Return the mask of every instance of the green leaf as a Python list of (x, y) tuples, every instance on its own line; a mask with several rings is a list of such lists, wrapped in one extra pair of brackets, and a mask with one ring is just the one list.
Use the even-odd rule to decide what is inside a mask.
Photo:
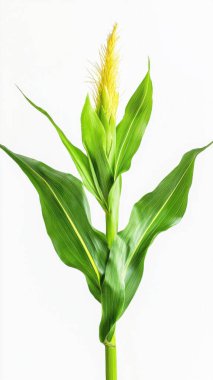
[(113, 334), (115, 323), (125, 311), (132, 299), (138, 287), (142, 277), (146, 252), (154, 239), (159, 233), (166, 230), (179, 222), (183, 216), (187, 207), (188, 195), (192, 181), (195, 160), (198, 154), (206, 149), (210, 144), (205, 147), (192, 150), (186, 153), (176, 168), (169, 174), (164, 179), (157, 187), (154, 191), (147, 194), (136, 203), (133, 208), (128, 225), (123, 231), (119, 232), (112, 246), (107, 265), (105, 277), (102, 288), (102, 319), (100, 327), (100, 337), (101, 341), (110, 340)]
[(82, 132), (82, 140), (85, 148), (94, 168), (97, 178), (98, 182), (107, 203), (108, 200), (108, 195), (113, 182), (112, 172), (106, 155), (106, 136), (104, 127), (99, 118), (96, 112), (92, 107), (88, 96), (87, 96), (82, 112), (81, 118)]
[(147, 125), (149, 121), (151, 113), (152, 107), (152, 82), (150, 76), (150, 67), (144, 79), (130, 99), (126, 107), (124, 116), (123, 118), (117, 127), (116, 132), (116, 156), (114, 174), (115, 178), (121, 173), (126, 171), (130, 168), (132, 159), (134, 155), (138, 149), (140, 144)]
[(95, 298), (100, 301), (101, 297), (100, 286), (101, 280), (104, 273), (106, 262), (108, 255), (108, 250), (105, 236), (91, 227), (89, 207), (83, 188), (82, 183), (72, 175), (60, 172), (51, 168), (43, 163), (30, 158), (13, 153), (5, 147), (0, 145), (0, 146), (20, 167), (30, 180), (38, 192), (42, 209), (43, 216), (47, 231), (58, 255), (65, 264), (80, 270), (85, 274), (90, 289)]
[(91, 170), (91, 165), (86, 155), (77, 147), (72, 144), (69, 140), (64, 133), (51, 117), (47, 111), (38, 106), (27, 97), (18, 86), (19, 90), (27, 101), (37, 110), (43, 114), (49, 120), (56, 130), (62, 142), (68, 151), (80, 175), (85, 186), (96, 198), (103, 207), (105, 207), (104, 204), (103, 196), (101, 193), (100, 189), (97, 188), (94, 182), (93, 176)]

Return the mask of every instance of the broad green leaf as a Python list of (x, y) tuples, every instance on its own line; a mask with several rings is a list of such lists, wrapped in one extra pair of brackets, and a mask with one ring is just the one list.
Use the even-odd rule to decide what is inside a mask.
[(77, 147), (72, 144), (69, 140), (64, 133), (51, 117), (47, 111), (38, 106), (27, 97), (18, 86), (19, 90), (27, 101), (37, 110), (43, 114), (49, 120), (56, 130), (62, 142), (68, 151), (80, 175), (85, 186), (97, 199), (102, 206), (104, 205), (103, 195), (99, 189), (95, 185), (89, 161), (86, 155)]
[(90, 221), (90, 215), (88, 203), (83, 188), (82, 183), (72, 175), (60, 172), (51, 168), (43, 163), (30, 158), (19, 155), (12, 152), (4, 146), (0, 146), (19, 166), (31, 181), (39, 194), (42, 212), (47, 231), (58, 255), (65, 264), (80, 270), (84, 273), (87, 279), (89, 287), (96, 299), (100, 300), (101, 296), (100, 289), (101, 280), (104, 273), (108, 252), (105, 236), (92, 227)]
[(100, 328), (100, 338), (102, 342), (106, 339), (110, 340), (113, 334), (116, 321), (118, 320), (130, 303), (137, 289), (142, 277), (146, 252), (154, 239), (159, 233), (166, 230), (179, 222), (183, 216), (187, 207), (188, 195), (192, 181), (195, 160), (198, 154), (207, 148), (211, 144), (202, 148), (192, 150), (185, 154), (176, 168), (169, 174), (164, 179), (157, 187), (154, 191), (147, 194), (136, 203), (133, 208), (128, 225), (123, 231), (119, 232), (112, 246), (107, 264), (104, 282), (102, 288), (102, 307), (103, 313)]
[(82, 112), (81, 118), (82, 132), (82, 139), (84, 146), (91, 161), (99, 184), (103, 194), (107, 203), (109, 192), (113, 182), (112, 172), (106, 155), (106, 136), (104, 127), (99, 118), (96, 112), (92, 107), (88, 96), (87, 96)]
[(124, 116), (123, 118), (117, 127), (116, 132), (116, 154), (114, 174), (115, 178), (123, 172), (127, 171), (130, 167), (132, 158), (138, 149), (140, 144), (147, 125), (149, 121), (151, 113), (152, 107), (152, 82), (150, 76), (150, 67), (144, 79), (130, 99), (126, 107)]

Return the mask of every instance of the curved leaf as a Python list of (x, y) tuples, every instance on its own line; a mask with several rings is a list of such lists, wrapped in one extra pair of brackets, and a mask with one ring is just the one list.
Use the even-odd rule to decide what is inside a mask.
[(56, 130), (62, 142), (68, 151), (80, 175), (85, 186), (96, 198), (103, 207), (104, 204), (103, 196), (100, 191), (96, 186), (94, 182), (92, 173), (90, 163), (86, 155), (77, 147), (72, 144), (69, 140), (64, 133), (51, 117), (47, 111), (38, 106), (27, 97), (22, 91), (19, 87), (17, 87), (24, 97), (33, 107), (44, 115), (49, 120)]
[(147, 194), (138, 201), (134, 206), (127, 227), (119, 233), (112, 246), (107, 265), (105, 277), (102, 288), (102, 305), (103, 310), (102, 319), (100, 327), (100, 338), (102, 342), (106, 339), (110, 340), (113, 334), (115, 324), (128, 306), (132, 299), (137, 289), (142, 277), (146, 252), (154, 239), (159, 233), (166, 230), (179, 222), (183, 216), (187, 207), (188, 195), (192, 181), (195, 160), (198, 154), (209, 146), (192, 150), (185, 154), (176, 168), (169, 174), (164, 179), (153, 192)]
[(28, 177), (38, 192), (42, 209), (43, 216), (47, 231), (51, 239), (57, 253), (63, 262), (67, 265), (78, 269), (84, 273), (94, 297), (100, 301), (100, 287), (101, 279), (104, 273), (108, 252), (105, 236), (93, 228), (90, 223), (90, 215), (88, 203), (80, 181), (72, 175), (60, 172), (51, 168), (43, 163), (27, 157), (16, 154), (12, 152), (4, 146), (0, 146), (20, 167)]
[(115, 174), (115, 178), (123, 172), (127, 171), (130, 167), (132, 158), (138, 149), (140, 144), (147, 125), (149, 121), (151, 113), (152, 107), (152, 82), (150, 76), (150, 67), (144, 79), (130, 99), (126, 107), (124, 116), (118, 126), (116, 130), (116, 151), (115, 168), (114, 170)]

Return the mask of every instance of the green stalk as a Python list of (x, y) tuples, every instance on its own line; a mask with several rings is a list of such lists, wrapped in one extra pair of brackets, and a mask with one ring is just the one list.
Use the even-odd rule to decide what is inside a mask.
[[(106, 380), (117, 380), (117, 360), (116, 343), (115, 332), (114, 334), (111, 341), (105, 343), (105, 355), (106, 375)], [(115, 212), (110, 212), (106, 213), (106, 235), (109, 248), (110, 248), (117, 233), (118, 225), (118, 216), (119, 200), (116, 205), (114, 201), (113, 207), (113, 211)]]
[(113, 219), (114, 214), (111, 212), (107, 212), (106, 215), (106, 235), (109, 249), (110, 248), (111, 248), (113, 241), (117, 233), (117, 219), (116, 221), (114, 217)]
[(116, 346), (116, 342), (115, 333), (111, 341), (106, 344), (105, 345), (105, 353), (106, 371), (106, 380), (117, 380), (117, 363)]

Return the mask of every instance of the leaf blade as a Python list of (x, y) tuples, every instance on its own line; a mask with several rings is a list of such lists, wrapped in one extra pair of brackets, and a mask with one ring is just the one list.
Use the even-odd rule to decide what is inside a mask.
[[(102, 320), (100, 326), (100, 336), (102, 340), (110, 338), (112, 334), (116, 322), (125, 311), (132, 299), (140, 283), (143, 273), (145, 256), (150, 245), (158, 234), (177, 224), (183, 216), (186, 210), (189, 192), (192, 182), (194, 165), (196, 157), (212, 143), (204, 147), (192, 150), (186, 153), (176, 168), (171, 171), (160, 183), (153, 192), (148, 193), (137, 202), (134, 206), (128, 224), (124, 230), (119, 233), (113, 244), (107, 264), (106, 270), (105, 281), (102, 286), (102, 294), (104, 294)], [(116, 277), (116, 285), (117, 291), (113, 295), (115, 284), (110, 282), (111, 280), (109, 275), (116, 263), (116, 253), (118, 250), (123, 258), (122, 265), (119, 270), (119, 276)], [(110, 301), (113, 297), (113, 303)], [(121, 307), (123, 301), (122, 311)]]
[(99, 185), (101, 189), (104, 196), (105, 201), (108, 202), (108, 195), (113, 182), (112, 172), (106, 154), (106, 137), (104, 128), (96, 112), (92, 107), (88, 95), (84, 104), (81, 117), (82, 135), (83, 144), (91, 161), (95, 171)]
[(93, 228), (90, 223), (89, 207), (81, 182), (72, 175), (60, 172), (42, 163), (24, 156), (18, 155), (12, 152), (4, 146), (0, 146), (20, 167), (25, 173), (33, 184), (39, 194), (42, 211), (47, 231), (60, 258), (66, 264), (82, 271), (91, 284), (90, 289), (93, 289), (93, 295), (100, 301), (101, 294), (100, 291), (100, 282), (103, 275), (108, 254), (107, 244), (104, 236)]
[(97, 188), (94, 182), (93, 177), (91, 170), (91, 166), (87, 157), (79, 148), (72, 144), (70, 140), (66, 136), (59, 126), (55, 122), (48, 112), (36, 104), (25, 95), (21, 89), (17, 86), (18, 89), (31, 106), (32, 106), (38, 111), (44, 115), (50, 122), (53, 126), (57, 132), (63, 144), (66, 148), (72, 159), (75, 165), (77, 170), (79, 173), (86, 188), (95, 196), (99, 203), (103, 206), (104, 202), (103, 201), (103, 196)]
[(144, 79), (138, 87), (135, 92), (130, 99), (126, 107), (124, 116), (123, 118), (117, 127), (116, 132), (116, 156), (114, 172), (115, 172), (115, 178), (123, 172), (127, 171), (130, 167), (132, 158), (138, 149), (140, 144), (147, 125), (149, 121), (152, 109), (152, 83), (150, 75), (150, 67)]

